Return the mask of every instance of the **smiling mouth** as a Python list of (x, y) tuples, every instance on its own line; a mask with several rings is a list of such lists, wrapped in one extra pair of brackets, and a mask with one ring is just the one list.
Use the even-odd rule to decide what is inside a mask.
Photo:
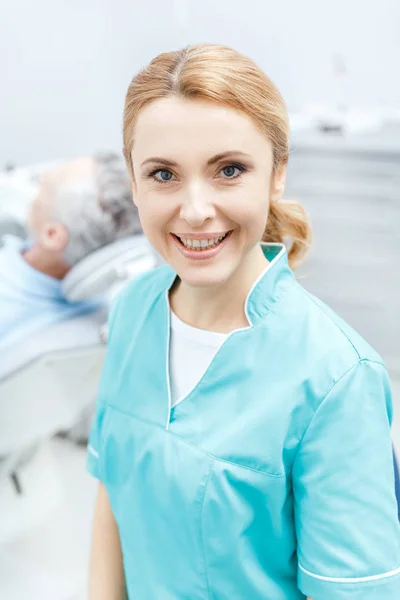
[(200, 239), (186, 238), (182, 238), (176, 235), (175, 236), (182, 246), (189, 250), (192, 250), (200, 252), (208, 250), (216, 247), (222, 243), (231, 232), (230, 230), (224, 234), (216, 238), (206, 238)]

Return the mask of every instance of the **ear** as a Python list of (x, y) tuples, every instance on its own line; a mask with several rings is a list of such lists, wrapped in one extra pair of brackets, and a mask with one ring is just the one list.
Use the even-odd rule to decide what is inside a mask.
[(287, 167), (285, 163), (281, 163), (276, 169), (271, 178), (270, 191), (270, 201), (271, 203), (279, 201), (282, 197), (284, 193), (286, 179)]
[(56, 222), (44, 222), (38, 237), (40, 239), (38, 240), (42, 247), (51, 252), (57, 253), (64, 251), (68, 243), (69, 235), (65, 226)]

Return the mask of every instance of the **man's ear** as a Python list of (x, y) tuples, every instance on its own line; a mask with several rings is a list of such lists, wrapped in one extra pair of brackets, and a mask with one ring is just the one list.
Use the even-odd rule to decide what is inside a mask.
[(281, 163), (276, 169), (271, 178), (270, 191), (270, 202), (276, 202), (280, 200), (283, 196), (285, 187), (286, 180), (287, 168), (286, 164)]
[(55, 222), (47, 222), (43, 224), (43, 225), (39, 234), (39, 242), (43, 248), (51, 252), (55, 252), (56, 253), (64, 251), (68, 243), (69, 236), (67, 230), (65, 226), (59, 223)]

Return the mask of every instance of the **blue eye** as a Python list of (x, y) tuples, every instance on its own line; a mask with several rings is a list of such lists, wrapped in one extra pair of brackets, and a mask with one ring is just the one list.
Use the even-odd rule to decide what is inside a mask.
[(242, 172), (243, 172), (247, 169), (242, 165), (238, 164), (232, 164), (224, 167), (221, 171), (226, 179), (234, 179), (240, 176)]
[(153, 171), (150, 175), (151, 177), (158, 182), (162, 183), (170, 181), (172, 179), (173, 175), (170, 170), (163, 169), (159, 169), (155, 171)]
[[(243, 172), (247, 170), (245, 166), (240, 164), (228, 164), (218, 172), (222, 174), (222, 178), (228, 180), (232, 180), (238, 178)], [(155, 181), (162, 184), (175, 180), (175, 176), (170, 170), (166, 169), (161, 169), (159, 168), (149, 173), (149, 177), (150, 177)]]
[(235, 174), (235, 170), (236, 168), (232, 166), (228, 166), (223, 169), (224, 176), (229, 177), (229, 178), (234, 176)]
[(164, 169), (158, 171), (163, 182), (164, 181), (168, 181), (172, 178), (172, 174), (171, 171), (168, 171)]

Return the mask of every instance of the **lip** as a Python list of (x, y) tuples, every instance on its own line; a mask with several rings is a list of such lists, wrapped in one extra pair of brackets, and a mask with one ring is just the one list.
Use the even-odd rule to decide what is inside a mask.
[[(231, 230), (222, 242), (216, 246), (212, 247), (207, 250), (195, 250), (184, 247), (178, 239), (178, 236), (175, 234), (170, 234), (176, 246), (182, 255), (186, 258), (190, 260), (207, 260), (213, 258), (220, 253), (225, 246), (228, 242), (231, 236), (232, 232)], [(194, 237), (187, 236), (187, 239), (213, 239), (214, 237), (218, 237), (224, 234), (219, 234), (217, 235), (213, 234), (206, 238), (204, 232), (202, 235), (198, 235)], [(185, 235), (179, 236), (185, 238)]]
[(227, 233), (227, 229), (226, 231), (214, 233), (216, 232), (191, 233), (180, 233), (173, 234), (171, 235), (175, 235), (180, 238), (187, 239), (215, 239)]

